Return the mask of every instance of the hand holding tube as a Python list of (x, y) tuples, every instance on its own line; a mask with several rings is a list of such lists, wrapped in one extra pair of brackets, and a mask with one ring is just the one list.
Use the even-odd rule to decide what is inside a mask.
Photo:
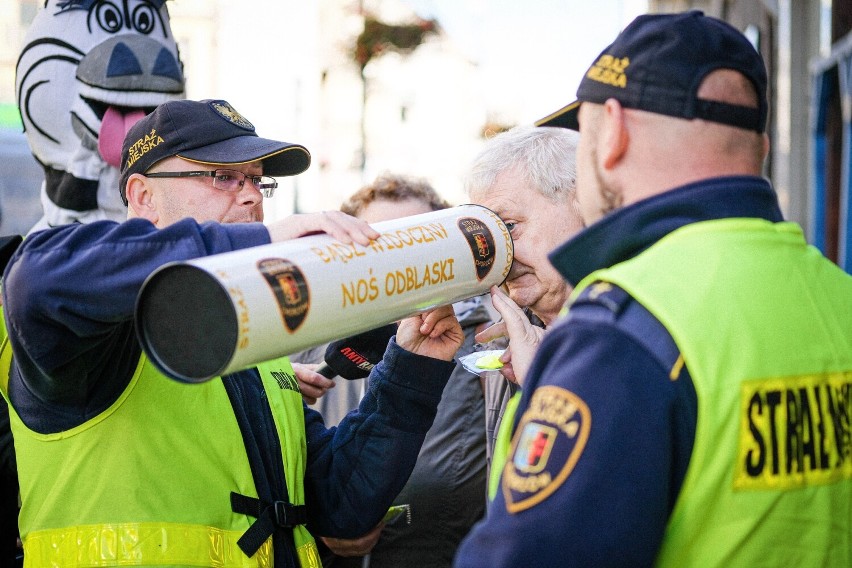
[(445, 305), (426, 312), (414, 315), (401, 321), (396, 336), (397, 342), (402, 348), (417, 354), (447, 361), (451, 361), (464, 340), (464, 336), (458, 321), (455, 316), (451, 305)]
[(318, 213), (298, 214), (291, 215), (280, 221), (271, 223), (267, 226), (272, 242), (281, 242), (308, 235), (325, 233), (342, 243), (349, 244), (356, 243), (366, 247), (372, 239), (377, 239), (381, 235), (364, 221), (338, 211), (324, 211)]

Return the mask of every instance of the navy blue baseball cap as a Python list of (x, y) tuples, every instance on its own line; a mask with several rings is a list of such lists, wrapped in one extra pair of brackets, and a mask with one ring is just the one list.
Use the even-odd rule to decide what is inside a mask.
[[(624, 107), (687, 119), (701, 119), (759, 132), (765, 131), (768, 116), (767, 75), (762, 57), (743, 34), (724, 21), (706, 16), (700, 10), (674, 14), (653, 14), (639, 16), (620, 33), (612, 44), (601, 53), (582, 79), (577, 92), (577, 101), (536, 122), (536, 126), (554, 126), (579, 130), (577, 115), (581, 102), (603, 104), (608, 98), (616, 99)], [(740, 72), (754, 85), (760, 105), (756, 108), (697, 98), (697, 90), (708, 73), (721, 69), (728, 69)]]
[(140, 120), (128, 131), (122, 146), (120, 192), (126, 206), (126, 184), (130, 174), (147, 172), (155, 163), (174, 155), (199, 164), (220, 165), (235, 165), (258, 161), (262, 162), (264, 176), (289, 176), (301, 173), (309, 167), (311, 158), (307, 149), (301, 145), (262, 138), (257, 135), (254, 125), (224, 100), (175, 100), (161, 104), (150, 114)]

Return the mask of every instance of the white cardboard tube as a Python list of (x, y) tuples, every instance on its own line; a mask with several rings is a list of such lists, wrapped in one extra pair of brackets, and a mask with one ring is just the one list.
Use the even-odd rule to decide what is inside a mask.
[(136, 308), (136, 328), (144, 350), (157, 367), (168, 376), (184, 382), (200, 382), (380, 326), (438, 306), (479, 295), (504, 282), (512, 265), (513, 245), (508, 229), (496, 214), (481, 205), (466, 205), (372, 225), (382, 235), (368, 246), (345, 244), (323, 234), (165, 265), (150, 275), (140, 291)]

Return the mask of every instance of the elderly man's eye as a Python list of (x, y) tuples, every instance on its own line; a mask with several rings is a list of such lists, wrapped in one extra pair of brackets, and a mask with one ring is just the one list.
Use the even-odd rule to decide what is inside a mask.
[(514, 222), (503, 222), (510, 233), (513, 231), (516, 226), (516, 223)]

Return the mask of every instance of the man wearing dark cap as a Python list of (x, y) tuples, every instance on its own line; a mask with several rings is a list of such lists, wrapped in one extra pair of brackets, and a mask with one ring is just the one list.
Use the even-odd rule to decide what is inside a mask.
[[(852, 278), (807, 244), (798, 225), (783, 221), (775, 192), (760, 173), (767, 150), (767, 78), (761, 57), (741, 33), (720, 20), (691, 13), (639, 16), (595, 61), (578, 87), (578, 101), (539, 123), (579, 129), (577, 197), (587, 228), (552, 252), (551, 261), (575, 289), (566, 321), (546, 334), (528, 368), (501, 488), (483, 523), (474, 528), (456, 558), (456, 566), (849, 566), (852, 553), (852, 438), (849, 427), (852, 374)], [(525, 337), (524, 323), (495, 291), (494, 304), (506, 320), (515, 374), (533, 346)]]
[(9, 400), (22, 495), (19, 523), (27, 563), (36, 566), (285, 566), (318, 567), (320, 562), (311, 532), (342, 537), (357, 537), (377, 524), (409, 476), (453, 366), (452, 358), (463, 337), (449, 306), (403, 321), (383, 360), (371, 374), (371, 389), (360, 408), (336, 429), (326, 430), (320, 415), (304, 406), (294, 380), (299, 374), (285, 357), (197, 385), (181, 384), (162, 375), (142, 351), (133, 324), (134, 303), (145, 278), (163, 264), (280, 241), (323, 230), (342, 242), (365, 244), (379, 235), (364, 222), (338, 212), (295, 216), (263, 226), (263, 199), (272, 196), (277, 184), (273, 176), (295, 175), (307, 169), (311, 157), (303, 146), (260, 138), (251, 123), (224, 100), (167, 102), (130, 129), (123, 146), (120, 190), (129, 208), (127, 222), (103, 221), (57, 227), (30, 235), (16, 251), (4, 275), (0, 392)]

